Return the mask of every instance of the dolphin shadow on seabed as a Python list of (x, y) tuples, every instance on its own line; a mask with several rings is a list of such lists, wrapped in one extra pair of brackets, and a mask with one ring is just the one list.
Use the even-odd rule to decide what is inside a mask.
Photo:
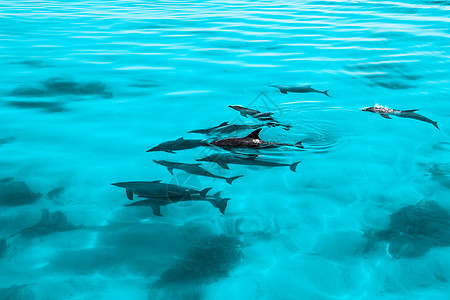
[(206, 194), (213, 188), (209, 187), (202, 190), (198, 190), (171, 184), (161, 183), (160, 180), (148, 182), (140, 181), (113, 183), (112, 185), (118, 186), (126, 189), (126, 195), (129, 200), (133, 200), (133, 196), (136, 195), (140, 198), (146, 198), (143, 200), (135, 202), (125, 206), (147, 206), (152, 208), (154, 215), (161, 216), (160, 207), (176, 203), (192, 201), (203, 201), (210, 202), (214, 207), (218, 208), (221, 213), (224, 214), (228, 202), (231, 198), (221, 198), (220, 191), (211, 196)]
[(12, 206), (16, 206), (30, 204), (34, 202), (43, 195), (40, 193), (36, 193), (31, 191), (27, 184), (21, 181), (16, 181), (11, 177), (0, 180), (0, 205)]
[(390, 223), (389, 227), (383, 230), (375, 231), (369, 231), (365, 233), (367, 241), (365, 252), (371, 252), (377, 243), (386, 243), (386, 253), (393, 258), (412, 258), (424, 255), (433, 248), (442, 247), (450, 247), (450, 213), (434, 201), (422, 201), (417, 204), (404, 207), (390, 216)]
[(39, 222), (29, 227), (23, 229), (17, 233), (11, 235), (10, 237), (19, 236), (26, 238), (33, 238), (47, 235), (59, 232), (71, 231), (74, 230), (81, 229), (82, 227), (74, 225), (67, 220), (67, 216), (61, 211), (50, 212), (46, 209), (41, 210), (41, 217)]

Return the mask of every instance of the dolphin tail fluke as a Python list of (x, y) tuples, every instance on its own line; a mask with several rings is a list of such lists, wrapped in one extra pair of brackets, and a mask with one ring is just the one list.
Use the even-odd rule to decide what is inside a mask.
[(231, 178), (226, 178), (226, 182), (231, 185), (232, 185), (232, 182), (236, 179), (244, 176), (242, 175), (238, 175), (240, 176), (229, 177)]
[(133, 194), (132, 190), (128, 189), (126, 189), (126, 193), (127, 197), (129, 200), (133, 200)]
[(298, 142), (293, 145), (298, 148), (302, 148), (303, 150), (304, 147), (301, 142), (301, 141)]
[(433, 121), (432, 123), (439, 131), (440, 129), (437, 124), (438, 123)]
[(329, 90), (326, 90), (323, 92), (326, 96), (331, 97), (328, 93)]
[(218, 208), (221, 213), (224, 214), (227, 206), (227, 202), (231, 199), (229, 198), (222, 198), (224, 199), (216, 200), (212, 200), (210, 201), (213, 206)]
[(208, 188), (206, 188), (200, 191), (200, 195), (202, 198), (206, 197), (206, 195), (208, 192), (209, 191), (213, 188), (210, 187)]
[(297, 162), (296, 162), (290, 165), (290, 170), (294, 172), (296, 172), (296, 168), (299, 163), (301, 163), (301, 161)]

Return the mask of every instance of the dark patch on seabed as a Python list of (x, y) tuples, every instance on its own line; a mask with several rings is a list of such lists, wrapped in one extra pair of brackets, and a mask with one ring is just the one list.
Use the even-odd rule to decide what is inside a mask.
[(32, 97), (49, 97), (63, 95), (71, 95), (84, 96), (93, 95), (100, 96), (104, 98), (112, 98), (113, 94), (109, 89), (105, 83), (99, 81), (85, 82), (77, 82), (68, 78), (58, 77), (52, 77), (38, 84), (31, 85), (29, 84), (21, 85), (15, 88), (10, 94), (11, 96)]
[(367, 232), (366, 235), (368, 242), (366, 248), (366, 252), (373, 250), (376, 243), (381, 242), (387, 242), (387, 253), (394, 258), (412, 258), (422, 256), (428, 253), (432, 248), (441, 247), (450, 247), (450, 213), (434, 201), (422, 201), (417, 204), (404, 207), (390, 216), (390, 224), (388, 228), (374, 232)]
[(448, 189), (450, 189), (450, 163), (435, 163), (430, 166), (428, 170), (431, 174), (431, 178), (436, 181), (440, 184)]
[(232, 268), (237, 265), (241, 258), (241, 248), (242, 244), (238, 238), (233, 236), (219, 235), (221, 236), (210, 236), (199, 242), (191, 248), (186, 256), (180, 259), (178, 263), (163, 273), (158, 281), (153, 285), (158, 288), (174, 286), (194, 285), (210, 283), (228, 275)]

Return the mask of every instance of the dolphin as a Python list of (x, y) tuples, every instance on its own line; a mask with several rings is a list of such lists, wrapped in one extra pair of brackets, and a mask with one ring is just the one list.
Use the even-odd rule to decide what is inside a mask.
[(202, 146), (207, 146), (209, 145), (206, 141), (202, 140), (186, 140), (182, 137), (176, 140), (164, 142), (146, 151), (147, 152), (160, 151), (164, 151), (170, 153), (176, 153), (173, 151), (179, 150), (183, 150), (190, 149)]
[(295, 86), (277, 85), (270, 85), (270, 87), (274, 87), (279, 89), (281, 93), (286, 94), (289, 92), (296, 93), (308, 93), (312, 92), (325, 94), (326, 96), (330, 97), (329, 93), (328, 95), (328, 90), (323, 91), (319, 91), (311, 87), (311, 85), (301, 86)]
[(267, 122), (266, 125), (269, 127), (281, 126), (285, 130), (289, 130), (291, 126), (289, 125), (284, 125), (279, 122), (272, 117), (273, 113), (269, 112), (261, 112), (257, 110), (252, 109), (243, 107), (239, 105), (229, 105), (229, 107), (236, 110), (244, 117), (250, 116), (260, 121)]
[(197, 133), (209, 135), (217, 133), (218, 134), (227, 134), (240, 131), (249, 130), (254, 130), (263, 126), (265, 125), (252, 125), (242, 124), (244, 125), (236, 124), (229, 124), (228, 122), (224, 122), (219, 125), (214, 127), (213, 127), (205, 129), (200, 129), (187, 132), (190, 133)]
[(197, 159), (197, 161), (204, 161), (217, 163), (220, 166), (225, 169), (229, 169), (228, 164), (252, 165), (257, 166), (272, 167), (289, 166), (291, 171), (296, 172), (296, 168), (300, 161), (290, 164), (285, 164), (266, 160), (258, 159), (254, 156), (241, 157), (236, 155), (228, 154), (212, 154), (212, 155), (205, 157), (201, 159)]
[(251, 148), (255, 149), (268, 148), (273, 148), (283, 146), (293, 146), (299, 148), (304, 148), (300, 141), (295, 144), (291, 144), (270, 142), (263, 141), (259, 136), (259, 134), (262, 129), (257, 129), (244, 138), (229, 138), (215, 141), (210, 144), (216, 146), (226, 149), (243, 148)]
[(252, 117), (259, 119), (262, 118), (271, 118), (271, 116), (274, 113), (268, 112), (263, 113), (257, 110), (246, 108), (239, 105), (229, 105), (229, 107), (238, 111), (243, 117), (247, 117), (249, 115)]
[(112, 183), (112, 185), (118, 186), (126, 189), (126, 195), (129, 200), (133, 200), (133, 195), (153, 197), (185, 197), (199, 194), (201, 197), (205, 197), (208, 191), (213, 188), (206, 188), (200, 191), (201, 190), (192, 189), (172, 184), (161, 183), (161, 180), (146, 182), (148, 181), (136, 181), (126, 182)]
[(393, 109), (379, 105), (375, 105), (374, 107), (362, 108), (361, 111), (366, 111), (380, 114), (383, 118), (390, 119), (389, 115), (395, 116), (403, 118), (410, 118), (429, 123), (436, 127), (436, 128), (440, 130), (436, 122), (419, 114), (418, 114), (414, 112), (419, 110), (418, 109), (406, 110), (401, 110)]
[(179, 169), (191, 174), (210, 177), (222, 179), (225, 179), (227, 183), (231, 185), (234, 180), (243, 176), (243, 175), (236, 176), (232, 177), (229, 178), (213, 174), (209, 172), (201, 167), (200, 168), (200, 164), (188, 164), (184, 163), (174, 162), (163, 160), (152, 160), (156, 163), (164, 166), (167, 167), (168, 171), (173, 175), (173, 169)]
[(213, 206), (218, 208), (223, 215), (227, 206), (227, 202), (231, 199), (229, 198), (221, 198), (220, 195), (221, 192), (216, 192), (213, 196), (209, 196), (193, 195), (189, 198), (181, 197), (172, 197), (168, 198), (160, 197), (162, 198), (139, 196), (146, 198), (145, 200), (137, 201), (125, 206), (148, 206), (152, 208), (154, 215), (158, 216), (162, 216), (160, 209), (161, 206), (167, 206), (165, 205), (186, 201), (206, 201), (210, 202)]

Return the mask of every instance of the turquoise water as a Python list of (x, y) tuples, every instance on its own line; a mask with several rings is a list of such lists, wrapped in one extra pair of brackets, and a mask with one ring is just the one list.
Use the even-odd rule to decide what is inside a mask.
[[(450, 1), (382, 1), (129, 1), (0, 1), (0, 92), (1, 96), (0, 183), (0, 299), (449, 299), (450, 289), (449, 215), (450, 161), (449, 151)], [(224, 180), (190, 175), (174, 169), (174, 176), (152, 159), (191, 163), (210, 154), (227, 152), (206, 146), (171, 153), (145, 151), (163, 142), (179, 138), (216, 140), (230, 136), (243, 137), (251, 131), (211, 137), (186, 132), (216, 126), (225, 121), (236, 124), (260, 124), (256, 119), (242, 117), (227, 105), (237, 105), (274, 113), (276, 119), (292, 128), (262, 127), (261, 139), (288, 144), (302, 141), (304, 149), (289, 147), (260, 151), (264, 159), (290, 164), (301, 160), (295, 173), (287, 167), (269, 168), (231, 164), (228, 171), (212, 163), (201, 163), (209, 172), (226, 177), (244, 175), (229, 185)], [(172, 204), (161, 208), (162, 217), (153, 215), (151, 207), (130, 207), (124, 191), (110, 183), (152, 179), (199, 189), (209, 188), (230, 199), (225, 214), (205, 201)], [(440, 130), (427, 123), (393, 116), (391, 121), (359, 109), (377, 104), (397, 109), (415, 109), (439, 124)], [(317, 93), (282, 93), (269, 85), (311, 85), (319, 91), (329, 90), (330, 97)]]

